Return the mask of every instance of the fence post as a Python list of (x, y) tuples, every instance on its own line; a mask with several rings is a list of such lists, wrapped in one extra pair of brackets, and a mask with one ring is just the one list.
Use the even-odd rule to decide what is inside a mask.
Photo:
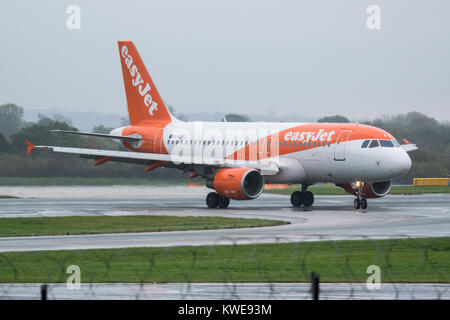
[(45, 284), (41, 285), (41, 300), (47, 300), (47, 286), (48, 285)]
[(319, 275), (314, 272), (311, 272), (311, 284), (312, 300), (319, 300), (319, 285), (320, 279)]

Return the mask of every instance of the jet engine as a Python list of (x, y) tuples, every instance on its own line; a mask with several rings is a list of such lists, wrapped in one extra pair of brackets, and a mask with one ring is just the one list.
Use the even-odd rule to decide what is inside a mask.
[[(392, 184), (392, 180), (388, 180), (386, 181), (370, 183), (364, 183), (363, 187), (362, 187), (360, 195), (364, 198), (378, 198), (383, 197), (388, 194), (391, 188)], [(356, 195), (358, 188), (358, 183), (353, 183), (337, 184), (337, 186), (342, 187), (348, 194)]]
[(251, 168), (229, 168), (227, 169), (219, 169), (216, 173), (214, 177), (206, 180), (206, 185), (207, 187), (215, 190), (220, 195), (236, 200), (247, 200), (254, 199), (261, 195), (265, 185), (263, 177), (258, 170)]

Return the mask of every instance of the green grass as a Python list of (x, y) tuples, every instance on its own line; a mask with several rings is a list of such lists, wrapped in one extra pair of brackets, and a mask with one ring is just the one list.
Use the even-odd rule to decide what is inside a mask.
[(0, 218), (0, 237), (27, 236), (62, 235), (107, 233), (151, 232), (171, 231), (196, 230), (259, 227), (289, 224), (283, 221), (256, 219), (233, 218), (223, 217), (196, 217), (158, 216), (142, 216), (87, 216), (65, 217), (11, 218)]
[(450, 193), (450, 186), (432, 186), (424, 187), (404, 186), (393, 186), (391, 190), (390, 194), (399, 195), (403, 194), (404, 195), (424, 194), (433, 193)]
[[(89, 186), (135, 185), (164, 186), (193, 184), (203, 186), (204, 182), (200, 179), (188, 180), (190, 179), (172, 179), (168, 180), (160, 179), (130, 178), (93, 178), (71, 177), (0, 177), (0, 186), (76, 186), (80, 185)], [(394, 195), (408, 195), (432, 193), (450, 193), (450, 186), (437, 186), (425, 187), (403, 186), (393, 186), (390, 193)], [(333, 186), (321, 185), (316, 185), (307, 188), (317, 195), (348, 195), (342, 188)], [(265, 190), (264, 193), (285, 194), (290, 194), (294, 191), (300, 189), (299, 185), (292, 185), (285, 189), (275, 189)]]
[(195, 181), (188, 179), (182, 180), (174, 179), (166, 180), (162, 179), (128, 178), (93, 178), (71, 177), (0, 177), (0, 186), (72, 186), (77, 185), (100, 186), (125, 185), (154, 185), (158, 186), (175, 185), (184, 185), (191, 183), (203, 185), (203, 182)]
[(65, 282), (69, 276), (66, 272), (67, 266), (75, 264), (81, 268), (81, 279), (83, 283), (96, 282), (128, 282), (132, 283), (147, 282), (309, 282), (312, 270), (319, 274), (321, 282), (365, 282), (369, 276), (366, 272), (367, 267), (374, 264), (381, 268), (381, 283), (396, 282), (417, 282), (450, 283), (450, 238), (441, 238), (384, 240), (334, 241), (299, 243), (240, 245), (223, 245), (191, 247), (106, 249), (66, 251), (15, 252), (0, 253), (0, 283), (15, 282), (22, 283), (33, 282), (42, 283)]
[[(425, 187), (403, 186), (392, 186), (390, 194), (395, 195), (414, 195), (418, 194), (439, 193), (450, 193), (450, 186), (435, 186)], [(311, 191), (316, 195), (349, 195), (342, 188), (334, 186), (312, 186), (307, 189)], [(300, 190), (300, 185), (292, 185), (285, 189), (275, 189), (265, 190), (264, 193), (283, 194), (288, 194), (290, 195), (293, 191)]]
[(0, 199), (7, 199), (18, 198), (20, 197), (8, 195), (0, 195)]

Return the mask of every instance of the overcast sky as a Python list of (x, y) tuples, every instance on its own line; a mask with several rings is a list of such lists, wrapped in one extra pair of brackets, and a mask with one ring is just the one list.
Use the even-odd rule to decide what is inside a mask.
[[(208, 112), (221, 111), (254, 114), (276, 113), (284, 116), (294, 112), (311, 116), (342, 114), (352, 119), (372, 119), (380, 115), (419, 111), (441, 120), (450, 120), (450, 1), (372, 0), (245, 1), (241, 0), (213, 1), (209, 0), (181, 1), (102, 1), (96, 0), (44, 1), (1, 0), (0, 5), (0, 104), (11, 102), (26, 108), (57, 108), (63, 110), (109, 112), (124, 115), (126, 102), (116, 40), (133, 40), (141, 55), (163, 99), (181, 112)], [(66, 8), (73, 3), (81, 8), (81, 30), (68, 30)], [(366, 25), (368, 6), (373, 4), (381, 9), (381, 30), (369, 30)]]

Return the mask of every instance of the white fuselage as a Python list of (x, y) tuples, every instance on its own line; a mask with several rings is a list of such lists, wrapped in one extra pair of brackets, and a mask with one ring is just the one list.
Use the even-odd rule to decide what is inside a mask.
[[(256, 145), (255, 151), (268, 159), (276, 159), (280, 170), (277, 174), (264, 176), (267, 183), (275, 183), (333, 182), (338, 183), (353, 181), (378, 182), (396, 178), (404, 174), (410, 169), (411, 161), (407, 153), (399, 146), (387, 147), (361, 148), (363, 141), (372, 138), (369, 131), (368, 136), (360, 139), (350, 139), (337, 143), (336, 139), (345, 125), (329, 124), (322, 125), (327, 128), (328, 136), (323, 137), (322, 142), (318, 139), (319, 146), (304, 148), (296, 146), (289, 146), (290, 140), (293, 135), (285, 134), (287, 130), (308, 126), (312, 126), (315, 131), (321, 133), (321, 124), (286, 123), (218, 122), (185, 122), (177, 121), (167, 125), (164, 129), (163, 137), (164, 145), (170, 155), (181, 148), (186, 152), (200, 154), (204, 157), (226, 158), (242, 149), (247, 145)], [(303, 143), (310, 143), (314, 136), (307, 142), (309, 133), (304, 135)], [(288, 152), (280, 152), (286, 143)], [(272, 136), (272, 143), (267, 143), (267, 136)]]

